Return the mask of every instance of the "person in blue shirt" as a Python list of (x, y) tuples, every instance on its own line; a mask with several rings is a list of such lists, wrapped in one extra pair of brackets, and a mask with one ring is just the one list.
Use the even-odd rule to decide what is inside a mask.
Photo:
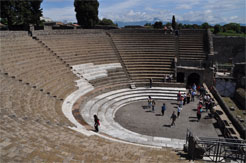
[(166, 109), (165, 103), (163, 103), (162, 110), (161, 109), (162, 115), (163, 117)]

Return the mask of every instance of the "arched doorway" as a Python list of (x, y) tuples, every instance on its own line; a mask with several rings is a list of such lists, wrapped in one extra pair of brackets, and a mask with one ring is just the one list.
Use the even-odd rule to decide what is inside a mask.
[(187, 87), (191, 86), (194, 82), (197, 86), (200, 85), (200, 75), (196, 73), (193, 73), (189, 75), (187, 79)]
[(184, 76), (185, 76), (183, 72), (179, 72), (178, 74), (177, 72), (177, 82), (182, 83), (184, 83)]

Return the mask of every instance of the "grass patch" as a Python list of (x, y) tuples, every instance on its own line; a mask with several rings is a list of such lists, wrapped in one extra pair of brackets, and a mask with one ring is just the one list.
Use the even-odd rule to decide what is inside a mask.
[[(246, 113), (246, 110), (242, 110), (237, 107), (237, 106), (230, 97), (222, 97), (224, 101), (230, 109), (230, 107), (233, 107), (235, 108), (235, 111), (230, 111), (232, 112), (234, 116), (239, 116), (237, 115), (241, 116), (241, 118), (246, 120), (246, 115), (243, 113)], [(244, 126), (246, 126), (245, 122), (244, 121)]]
[(246, 37), (246, 35), (244, 33), (240, 33), (226, 32), (220, 32), (217, 34), (215, 35), (224, 36), (235, 36), (242, 37)]

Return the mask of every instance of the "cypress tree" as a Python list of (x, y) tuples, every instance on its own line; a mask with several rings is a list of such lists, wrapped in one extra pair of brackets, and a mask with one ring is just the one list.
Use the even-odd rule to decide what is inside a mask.
[(76, 14), (76, 18), (79, 25), (80, 25), (84, 28), (93, 28), (98, 22), (99, 21), (98, 16), (98, 12), (99, 2), (96, 0), (75, 0), (74, 3), (75, 10)]
[(172, 27), (175, 31), (176, 28), (176, 25), (175, 16), (173, 14), (172, 21)]

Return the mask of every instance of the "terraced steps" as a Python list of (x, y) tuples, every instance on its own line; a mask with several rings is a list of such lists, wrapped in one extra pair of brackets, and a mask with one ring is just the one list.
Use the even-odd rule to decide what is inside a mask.
[(81, 114), (83, 118), (90, 126), (94, 125), (93, 115), (95, 114), (99, 116), (101, 120), (101, 125), (100, 129), (102, 133), (106, 133), (106, 134), (115, 138), (130, 142), (148, 145), (165, 147), (182, 148), (185, 141), (183, 140), (167, 138), (155, 137), (148, 136), (135, 133), (124, 128), (114, 121), (114, 117), (117, 110), (123, 106), (137, 101), (143, 100), (147, 101), (149, 94), (153, 99), (158, 100), (176, 100), (178, 91), (182, 91), (180, 92), (183, 93), (187, 90), (184, 88), (171, 88), (155, 87), (150, 89), (146, 88), (126, 89), (122, 89), (109, 92), (102, 94), (91, 99), (81, 106)]

